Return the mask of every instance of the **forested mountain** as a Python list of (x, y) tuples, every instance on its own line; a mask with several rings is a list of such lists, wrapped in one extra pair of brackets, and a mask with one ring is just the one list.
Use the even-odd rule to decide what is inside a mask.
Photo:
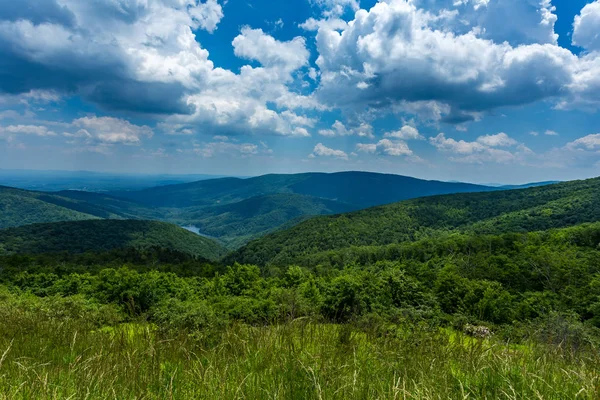
[(467, 184), (426, 181), (402, 176), (359, 172), (345, 172), (333, 174), (313, 173), (289, 175), (269, 175), (246, 179), (232, 178), (214, 179), (185, 184), (157, 187), (139, 191), (115, 192), (108, 194), (83, 191), (37, 192), (4, 187), (0, 187), (0, 229), (36, 223), (98, 219), (129, 219), (156, 220), (174, 223), (184, 226), (192, 225), (202, 234), (219, 239), (230, 248), (237, 248), (258, 237), (318, 215), (338, 214), (415, 197), (435, 194), (488, 191), (499, 190), (495, 188)]
[(105, 195), (88, 192), (74, 191), (65, 191), (53, 193), (30, 191), (7, 187), (0, 187), (0, 229), (36, 223), (98, 219), (160, 219), (162, 215), (161, 211), (153, 210), (128, 200), (115, 198)]
[(237, 203), (201, 208), (182, 209), (179, 216), (177, 211), (172, 210), (170, 218), (182, 224), (191, 224), (204, 234), (218, 238), (232, 248), (238, 247), (253, 238), (261, 236), (297, 219), (312, 216), (331, 214), (337, 214), (357, 210), (355, 206), (339, 202), (303, 195), (282, 193), (254, 197)]
[[(105, 215), (109, 215), (113, 218), (136, 219), (161, 219), (165, 218), (166, 210), (159, 209), (148, 207), (130, 200), (116, 197), (100, 193), (81, 191), (70, 191), (62, 191), (54, 193), (51, 195), (69, 199), (78, 203), (80, 208), (87, 204), (91, 209), (89, 212), (101, 216), (104, 211)], [(102, 217), (106, 219), (111, 217)]]
[(105, 193), (67, 190), (53, 193), (37, 192), (8, 188), (0, 189), (0, 206), (4, 213), (0, 217), (0, 228), (36, 223), (93, 219), (134, 219), (157, 220), (195, 226), (202, 234), (220, 239), (231, 248), (236, 248), (257, 237), (316, 215), (337, 214), (416, 197), (448, 193), (488, 191), (498, 189), (476, 185), (423, 180), (395, 175), (359, 172), (344, 172), (335, 174), (311, 173), (288, 175), (267, 175), (248, 179), (232, 178), (213, 179), (146, 189)]
[(41, 224), (35, 224), (14, 228), (0, 230), (0, 254), (32, 254), (66, 252), (70, 253), (101, 252), (117, 249), (133, 248), (142, 250), (156, 247), (167, 249), (214, 261), (223, 256), (226, 251), (221, 245), (214, 241), (200, 236), (171, 224), (153, 221), (129, 220), (91, 220), (89, 221), (61, 222)]
[(317, 173), (310, 173), (287, 175), (266, 175), (248, 179), (228, 178), (152, 188), (139, 191), (113, 192), (113, 195), (130, 199), (149, 206), (160, 207), (181, 207), (224, 205), (263, 195), (279, 193), (293, 193), (333, 200), (363, 208), (390, 203), (412, 198), (440, 194), (488, 191), (497, 189), (478, 185), (424, 180), (396, 175), (361, 172), (342, 172), (333, 174)]
[(23, 190), (5, 187), (0, 187), (0, 229), (10, 227), (42, 222), (73, 221), (103, 218), (106, 216), (98, 216), (97, 213), (89, 209), (83, 210), (78, 202), (70, 199), (39, 192), (31, 192)]
[(304, 222), (290, 229), (279, 231), (252, 242), (229, 257), (228, 261), (256, 264), (290, 265), (296, 260), (310, 254), (355, 246), (378, 246), (439, 236), (452, 232), (470, 232), (480, 234), (498, 234), (508, 232), (524, 232), (571, 226), (582, 223), (599, 221), (600, 215), (600, 178), (581, 181), (576, 181), (528, 189), (481, 193), (457, 194), (416, 199), (336, 216), (317, 217)]

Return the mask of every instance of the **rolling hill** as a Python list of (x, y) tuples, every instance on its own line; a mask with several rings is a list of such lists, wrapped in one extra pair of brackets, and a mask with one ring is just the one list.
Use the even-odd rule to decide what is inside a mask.
[(160, 219), (162, 215), (160, 211), (149, 209), (143, 206), (127, 200), (114, 198), (109, 196), (89, 192), (73, 191), (67, 191), (52, 193), (32, 191), (0, 186), (0, 229), (36, 223), (41, 223), (67, 221), (77, 221), (95, 219)]
[(77, 209), (77, 203), (68, 199), (37, 192), (31, 192), (23, 190), (5, 187), (0, 187), (0, 229), (34, 223), (44, 222), (75, 221), (103, 218)]
[(72, 253), (95, 252), (102, 252), (115, 249), (129, 248), (144, 249), (155, 247), (164, 248), (215, 261), (222, 257), (227, 252), (221, 245), (214, 241), (200, 236), (174, 225), (162, 222), (134, 220), (90, 220), (88, 221), (62, 222), (29, 225), (20, 227), (0, 230), (0, 254), (32, 254), (66, 252)]
[(600, 178), (581, 181), (576, 181), (526, 189), (494, 192), (447, 195), (410, 200), (398, 203), (335, 216), (316, 217), (289, 229), (276, 232), (250, 243), (228, 257), (226, 261), (264, 265), (289, 265), (297, 259), (314, 253), (357, 246), (378, 246), (444, 235), (451, 232), (464, 232), (480, 234), (497, 234), (509, 232), (525, 232), (572, 226), (580, 223), (600, 221)]
[(355, 206), (357, 209), (390, 203), (413, 198), (440, 194), (489, 191), (498, 189), (479, 185), (422, 180), (398, 175), (358, 172), (342, 172), (333, 174), (319, 173), (310, 173), (287, 175), (266, 175), (248, 179), (228, 178), (152, 188), (139, 191), (113, 192), (112, 195), (129, 199), (153, 207), (171, 207), (175, 208), (226, 205), (258, 196), (281, 193), (291, 193), (337, 201)]
[(175, 217), (175, 211), (173, 211), (172, 219), (182, 224), (189, 224), (194, 226), (201, 232), (212, 237), (217, 237), (231, 248), (237, 248), (252, 239), (270, 232), (290, 222), (311, 216), (342, 213), (357, 210), (355, 206), (343, 203), (309, 196), (294, 194), (272, 194), (270, 195), (258, 196), (235, 203), (217, 206), (194, 209), (183, 209), (180, 216)]
[(156, 187), (137, 191), (113, 192), (109, 194), (67, 190), (50, 193), (0, 187), (0, 229), (36, 223), (98, 219), (126, 219), (155, 220), (175, 223), (182, 226), (194, 226), (202, 235), (217, 238), (230, 248), (238, 248), (251, 240), (318, 215), (338, 214), (423, 196), (452, 193), (494, 191), (498, 188), (459, 183), (428, 181), (396, 175), (359, 172), (311, 173), (288, 175), (267, 175), (249, 179), (227, 178), (206, 180), (190, 183)]

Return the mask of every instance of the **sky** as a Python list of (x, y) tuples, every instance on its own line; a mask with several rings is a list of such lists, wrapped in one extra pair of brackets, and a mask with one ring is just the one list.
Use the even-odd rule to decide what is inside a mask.
[(392, 173), (428, 179), (505, 183), (577, 179), (600, 176), (600, 0), (110, 0), (0, 0), (0, 169), (83, 170), (124, 173), (219, 174), (245, 176), (275, 173), (357, 170)]

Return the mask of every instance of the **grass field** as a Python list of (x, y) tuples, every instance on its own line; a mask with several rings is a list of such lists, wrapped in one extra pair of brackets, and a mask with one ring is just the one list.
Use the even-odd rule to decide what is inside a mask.
[(388, 327), (385, 333), (359, 329), (350, 325), (329, 325), (300, 320), (281, 325), (254, 327), (238, 324), (203, 332), (169, 334), (152, 325), (139, 322), (99, 328), (85, 315), (54, 314), (52, 308), (23, 310), (14, 305), (3, 312), (0, 327), (0, 399), (455, 399), (600, 399), (600, 355), (592, 349), (540, 344), (509, 345), (496, 338), (480, 340), (446, 329)]

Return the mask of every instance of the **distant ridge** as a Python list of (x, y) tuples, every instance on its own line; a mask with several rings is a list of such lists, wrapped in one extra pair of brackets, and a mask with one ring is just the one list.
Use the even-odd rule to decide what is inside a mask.
[(113, 192), (112, 195), (127, 198), (152, 207), (190, 207), (222, 205), (237, 202), (257, 196), (280, 193), (293, 193), (337, 201), (362, 208), (391, 203), (412, 198), (441, 194), (498, 190), (490, 187), (465, 183), (453, 183), (437, 181), (430, 181), (398, 175), (350, 171), (334, 173), (271, 174), (247, 179), (231, 178), (215, 179), (183, 184), (163, 186), (138, 191), (120, 192)]
[(573, 226), (582, 223), (600, 221), (600, 178), (569, 182), (518, 190), (506, 190), (489, 193), (476, 193), (445, 195), (416, 199), (335, 216), (315, 217), (286, 230), (281, 230), (250, 243), (228, 257), (227, 261), (263, 265), (291, 265), (300, 258), (321, 252), (357, 246), (378, 246), (416, 240), (428, 237), (444, 235), (454, 232), (467, 232), (483, 234), (494, 234), (543, 230)]

